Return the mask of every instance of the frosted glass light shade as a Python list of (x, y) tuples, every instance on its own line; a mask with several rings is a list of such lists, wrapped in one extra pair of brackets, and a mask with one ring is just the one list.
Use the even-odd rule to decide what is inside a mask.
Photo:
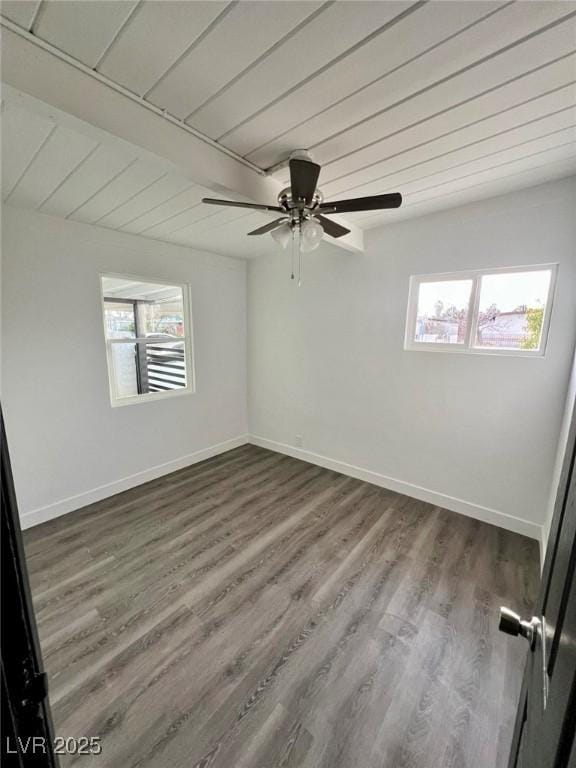
[(292, 229), (288, 223), (285, 223), (276, 229), (272, 230), (271, 235), (274, 240), (285, 249), (292, 238)]
[(304, 252), (312, 251), (318, 247), (322, 239), (324, 232), (323, 228), (320, 223), (312, 219), (308, 219), (301, 224), (301, 250)]

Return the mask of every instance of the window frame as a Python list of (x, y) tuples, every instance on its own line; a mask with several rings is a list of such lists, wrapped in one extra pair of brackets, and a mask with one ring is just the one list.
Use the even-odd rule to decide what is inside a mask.
[[(404, 351), (447, 352), (461, 354), (533, 357), (544, 357), (546, 353), (549, 329), (557, 279), (558, 263), (546, 263), (507, 267), (498, 267), (410, 276), (405, 328)], [(548, 269), (551, 274), (541, 332), (539, 350), (525, 349), (483, 347), (475, 345), (477, 331), (481, 289), (483, 277), (500, 274), (508, 274), (543, 271)], [(422, 283), (471, 280), (472, 283), (468, 308), (468, 318), (466, 331), (463, 343), (421, 342), (415, 341), (419, 288)]]
[[(110, 402), (113, 408), (123, 406), (156, 401), (186, 395), (195, 394), (195, 377), (192, 311), (191, 287), (189, 283), (182, 283), (160, 278), (143, 277), (138, 275), (109, 272), (101, 272), (99, 276), (99, 281), (100, 300), (108, 378)], [(128, 396), (119, 396), (117, 389), (116, 378), (112, 350), (113, 345), (130, 343), (137, 344), (158, 343), (158, 340), (150, 340), (146, 337), (109, 339), (107, 333), (103, 279), (110, 278), (162, 285), (181, 289), (183, 302), (184, 334), (183, 338), (185, 357), (186, 386), (171, 390), (144, 393)], [(159, 343), (173, 343), (168, 341)], [(131, 304), (131, 299), (126, 301)]]

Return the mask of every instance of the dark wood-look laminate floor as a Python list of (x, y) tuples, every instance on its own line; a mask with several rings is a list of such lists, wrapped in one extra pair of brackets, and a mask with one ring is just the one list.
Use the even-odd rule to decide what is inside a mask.
[(134, 768), (497, 768), (505, 766), (524, 658), (524, 643), (497, 632), (497, 609), (502, 602), (528, 616), (538, 577), (537, 543), (520, 536), (374, 486), (253, 446), (245, 446), (30, 530), (26, 534), (26, 549), (57, 734), (64, 736), (101, 736), (104, 754), (64, 759), (64, 765)]

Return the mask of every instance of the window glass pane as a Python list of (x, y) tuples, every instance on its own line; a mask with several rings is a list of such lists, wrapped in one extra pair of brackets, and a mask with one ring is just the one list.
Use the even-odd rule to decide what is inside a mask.
[(110, 301), (105, 298), (104, 305), (104, 309), (107, 338), (134, 338), (135, 332), (135, 328), (134, 307), (132, 303), (122, 303), (115, 301)]
[(136, 344), (132, 343), (117, 343), (110, 345), (111, 362), (113, 370), (117, 396), (122, 398), (137, 395), (138, 393), (138, 383), (136, 353)]
[(449, 280), (434, 282), (422, 282), (419, 286), (417, 313), (414, 340), (417, 342), (451, 344), (463, 344), (465, 339), (472, 282), (471, 278), (462, 280)]
[(185, 345), (183, 341), (168, 342), (163, 339), (143, 342), (123, 342), (110, 344), (111, 357), (117, 397), (122, 398), (157, 392), (163, 392), (185, 388), (187, 384)]
[(147, 379), (143, 383), (147, 388), (147, 392), (159, 392), (178, 389), (186, 387), (187, 381), (185, 352), (185, 345), (183, 341), (169, 342), (163, 340), (139, 344), (141, 351), (143, 376)]
[(551, 277), (551, 270), (534, 271), (484, 275), (481, 279), (479, 309), (475, 345), (484, 348), (514, 349), (523, 350), (539, 350), (541, 341), (542, 328)]
[(152, 303), (141, 304), (140, 314), (141, 335), (148, 336), (159, 336), (184, 337), (184, 329), (183, 297), (181, 289), (177, 288), (172, 295)]
[(185, 336), (184, 321), (184, 301), (181, 287), (110, 277), (102, 277), (102, 285), (107, 338), (127, 338), (156, 336), (165, 337), (181, 337)]

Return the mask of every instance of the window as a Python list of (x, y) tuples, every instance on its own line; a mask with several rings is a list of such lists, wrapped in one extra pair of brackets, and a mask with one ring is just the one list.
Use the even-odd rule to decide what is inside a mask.
[(436, 275), (416, 276), (411, 277), (406, 328), (405, 348), (412, 350), (428, 350), (435, 349), (473, 353), (515, 354), (531, 356), (544, 355), (557, 265), (542, 266), (499, 269)]
[(102, 302), (111, 400), (113, 406), (156, 399), (194, 391), (191, 360), (191, 331), (188, 286), (152, 282), (144, 279), (105, 275), (101, 279)]

